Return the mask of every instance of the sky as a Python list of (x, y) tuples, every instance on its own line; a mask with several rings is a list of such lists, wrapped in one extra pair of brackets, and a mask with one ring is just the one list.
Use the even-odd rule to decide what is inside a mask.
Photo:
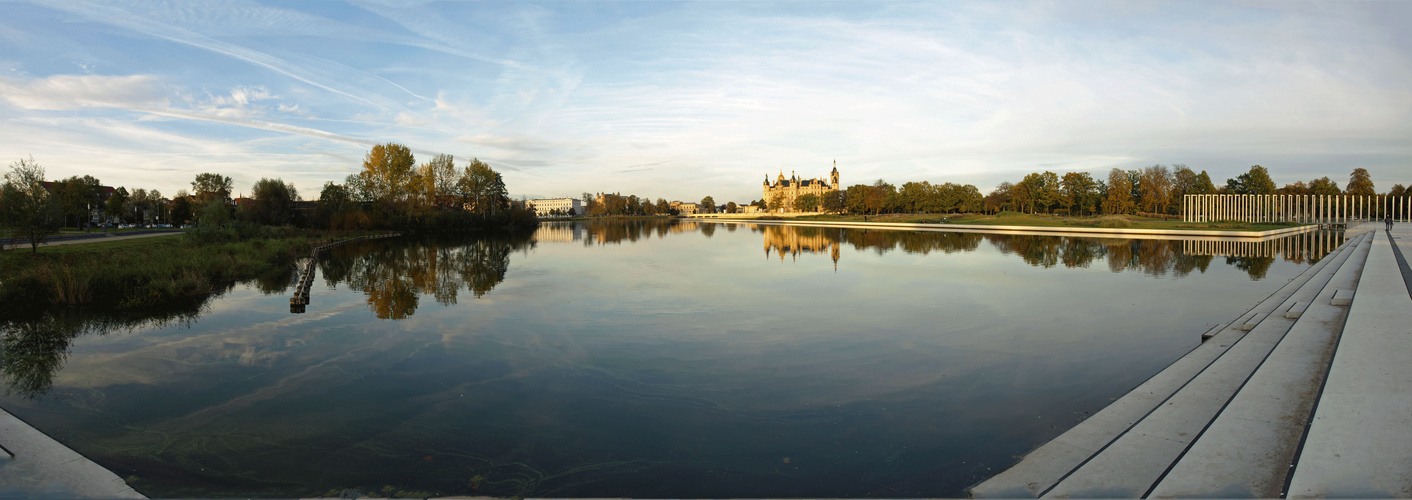
[(726, 2), (651, 2), (195, 1), (0, 1), (0, 163), (33, 157), (52, 179), (91, 174), (107, 185), (155, 189), (170, 197), (203, 171), (232, 176), (238, 195), (265, 176), (292, 182), (306, 200), (316, 198), (323, 184), (359, 171), (363, 157), (374, 144), (394, 142), (409, 146), (421, 163), (440, 153), (454, 155), (458, 168), (477, 157), (503, 173), (511, 194), (538, 198), (606, 191), (691, 202), (711, 194), (717, 202), (758, 200), (765, 177), (826, 178), (836, 160), (844, 186), (878, 180), (972, 183), (984, 192), (1033, 172), (1087, 171), (1102, 179), (1110, 169), (1180, 164), (1208, 173), (1219, 184), (1261, 164), (1279, 185), (1327, 176), (1344, 186), (1353, 168), (1368, 168), (1379, 192), (1412, 178), (1412, 2)]

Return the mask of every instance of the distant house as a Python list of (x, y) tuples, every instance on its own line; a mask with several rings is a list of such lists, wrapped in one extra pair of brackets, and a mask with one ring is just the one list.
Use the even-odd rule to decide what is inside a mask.
[(526, 203), (533, 208), (539, 217), (549, 217), (556, 209), (558, 214), (563, 215), (568, 215), (571, 209), (574, 215), (582, 215), (584, 211), (582, 204), (582, 200), (574, 198), (553, 198), (549, 199), (543, 199), (527, 200)]

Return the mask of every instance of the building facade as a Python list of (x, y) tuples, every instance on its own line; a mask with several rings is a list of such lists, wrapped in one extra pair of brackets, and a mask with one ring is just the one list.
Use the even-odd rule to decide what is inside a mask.
[[(827, 183), (822, 179), (818, 178), (810, 179), (800, 179), (792, 172), (791, 177), (786, 178), (781, 171), (775, 183), (771, 183), (767, 176), (763, 185), (763, 201), (768, 208), (773, 200), (779, 199), (779, 212), (796, 212), (794, 205), (797, 198), (809, 194), (814, 194), (819, 198), (821, 204), (825, 195), (838, 191), (841, 186), (835, 160), (834, 166)], [(816, 206), (806, 211), (818, 211), (822, 206)]]
[(574, 198), (555, 198), (551, 199), (544, 199), (528, 200), (528, 202), (533, 208), (539, 217), (549, 217), (553, 211), (557, 210), (559, 215), (570, 215), (570, 210), (572, 210), (572, 215), (584, 215), (584, 209), (582, 205), (582, 200)]

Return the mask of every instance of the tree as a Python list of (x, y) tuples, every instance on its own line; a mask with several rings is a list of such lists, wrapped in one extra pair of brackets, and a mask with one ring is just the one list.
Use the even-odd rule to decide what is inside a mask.
[(1388, 193), (1388, 196), (1395, 197), (1402, 197), (1407, 195), (1407, 189), (1401, 184), (1395, 184)]
[(868, 190), (866, 194), (865, 205), (869, 211), (875, 214), (879, 214), (894, 209), (893, 205), (897, 202), (896, 197), (896, 188), (882, 179), (878, 179)]
[(738, 206), (735, 202), (731, 201), (726, 204), (725, 209), (726, 213), (732, 214), (737, 213)]
[(50, 194), (57, 195), (63, 211), (66, 226), (68, 218), (72, 215), (76, 229), (81, 227), (90, 217), (90, 209), (100, 206), (101, 201), (100, 182), (91, 176), (86, 175), (82, 177), (73, 176), (68, 179), (54, 183), (55, 192)]
[(1321, 178), (1312, 180), (1309, 184), (1309, 194), (1314, 195), (1336, 195), (1341, 193), (1337, 184), (1326, 176)]
[(198, 216), (198, 223), (200, 230), (205, 231), (217, 230), (230, 221), (230, 209), (227, 201), (214, 197), (201, 206)]
[(1014, 185), (1009, 182), (1002, 182), (984, 198), (984, 204), (987, 209), (993, 212), (997, 212), (1005, 210), (1011, 202), (1010, 200)]
[(118, 187), (109, 198), (104, 208), (105, 215), (109, 218), (122, 216), (127, 205), (129, 196), (128, 191), (123, 187)]
[(844, 191), (840, 190), (831, 190), (825, 192), (821, 200), (822, 209), (828, 212), (838, 212), (844, 209), (843, 199)]
[(224, 201), (229, 199), (233, 187), (232, 178), (214, 173), (201, 173), (196, 176), (194, 181), (191, 183), (196, 201), (203, 206), (213, 198), (219, 198)]
[(770, 199), (767, 205), (768, 212), (774, 213), (778, 212), (783, 206), (782, 196), (778, 194), (774, 194)]
[(1367, 170), (1363, 168), (1355, 168), (1350, 175), (1350, 180), (1345, 189), (1345, 193), (1349, 195), (1362, 196), (1371, 196), (1376, 194), (1373, 183)]
[(1061, 192), (1067, 206), (1072, 212), (1076, 207), (1080, 216), (1086, 211), (1090, 213), (1095, 211), (1098, 199), (1096, 189), (1096, 184), (1088, 172), (1070, 172), (1065, 174), (1061, 182), (1063, 188)]
[[(508, 194), (500, 174), (496, 172), (487, 164), (473, 157), (465, 168), (457, 182), (457, 189), (473, 213), (484, 215), (492, 215), (509, 207), (509, 201)], [(584, 193), (586, 197), (591, 200), (589, 193)]]
[(1276, 187), (1265, 168), (1259, 165), (1255, 165), (1246, 173), (1242, 174), (1235, 179), (1227, 179), (1227, 190), (1232, 194), (1253, 194), (1262, 195), (1275, 193)]
[(714, 199), (710, 196), (705, 196), (700, 203), (700, 209), (701, 213), (715, 213), (715, 204)]
[(300, 199), (296, 189), (292, 183), (287, 183), (279, 179), (262, 178), (252, 186), (252, 217), (255, 222), (266, 225), (285, 225), (292, 224), (294, 216), (294, 203)]
[(1108, 194), (1102, 204), (1103, 212), (1110, 214), (1126, 214), (1131, 212), (1134, 205), (1130, 178), (1128, 172), (1115, 168), (1110, 171), (1107, 187)]
[(441, 203), (444, 197), (452, 195), (456, 192), (457, 174), (454, 165), (454, 156), (446, 154), (439, 154), (430, 161), (419, 168), (416, 181), (427, 206), (435, 206)]
[(1197, 175), (1196, 180), (1190, 190), (1189, 194), (1216, 194), (1217, 191), (1208, 173), (1204, 170), (1199, 174)]
[(800, 212), (809, 212), (816, 211), (820, 203), (818, 195), (813, 193), (808, 193), (797, 197), (794, 201), (794, 210)]
[(56, 197), (51, 195), (43, 186), (44, 170), (32, 157), (28, 159), (20, 159), (10, 165), (10, 171), (4, 175), (4, 182), (0, 186), (0, 200), (4, 201), (0, 208), (0, 225), (12, 239), (25, 238), (31, 243), (32, 253), (37, 253), (37, 247), (59, 230), (62, 210)]
[(1171, 201), (1171, 194), (1174, 181), (1172, 175), (1164, 165), (1157, 164), (1142, 169), (1140, 188), (1143, 210), (1152, 213), (1164, 213)]
[(374, 201), (382, 203), (387, 208), (404, 209), (411, 198), (419, 191), (415, 186), (416, 174), (415, 159), (410, 149), (403, 145), (395, 143), (376, 144), (365, 156), (359, 176), (369, 197)]
[(179, 193), (170, 205), (170, 209), (169, 222), (180, 225), (184, 224), (190, 220), (193, 214), (191, 200), (189, 196)]

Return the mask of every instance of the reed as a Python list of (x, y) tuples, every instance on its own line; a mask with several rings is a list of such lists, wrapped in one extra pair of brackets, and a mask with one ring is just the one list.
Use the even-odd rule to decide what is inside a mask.
[(297, 257), (307, 254), (316, 241), (327, 236), (317, 233), (306, 233), (290, 230), (267, 235), (206, 235), (198, 237), (163, 237), (43, 248), (38, 254), (7, 252), (0, 254), (0, 308), (45, 307), (59, 305), (102, 305), (122, 308), (160, 305), (173, 299), (209, 294), (233, 283), (289, 268)]

